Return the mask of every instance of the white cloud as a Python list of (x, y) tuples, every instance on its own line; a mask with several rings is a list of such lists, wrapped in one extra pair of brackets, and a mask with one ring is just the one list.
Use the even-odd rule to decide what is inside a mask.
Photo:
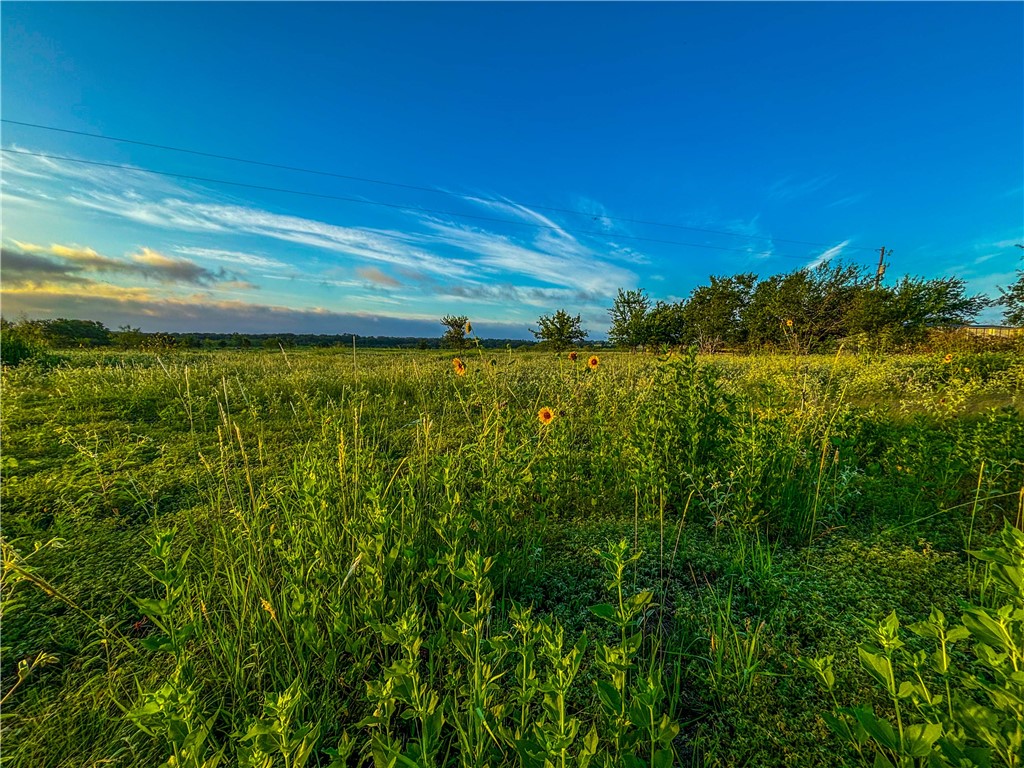
[(289, 266), (281, 261), (264, 256), (235, 251), (208, 248), (184, 246), (177, 246), (171, 249), (176, 253), (222, 262), (263, 269), (285, 269)]
[(523, 246), (504, 236), (466, 226), (440, 222), (430, 222), (435, 238), (447, 245), (476, 255), (476, 264), (493, 273), (512, 273), (548, 284), (575, 288), (591, 293), (612, 295), (618, 287), (634, 285), (636, 277), (632, 272), (592, 257), (585, 252), (562, 248), (546, 250)]
[(826, 250), (807, 263), (806, 268), (813, 269), (825, 262), (840, 257), (844, 249), (852, 242), (848, 239)]
[(825, 205), (826, 208), (832, 208), (834, 207), (841, 208), (850, 206), (862, 201), (867, 197), (867, 193), (859, 193), (841, 198)]
[[(261, 277), (276, 279), (289, 270), (314, 270), (310, 282), (347, 288), (374, 283), (385, 286), (381, 275), (396, 274), (420, 283), (423, 290), (440, 295), (474, 297), (496, 303), (511, 300), (533, 305), (543, 301), (584, 302), (596, 307), (621, 287), (634, 287), (638, 276), (622, 264), (647, 264), (647, 256), (627, 247), (598, 239), (583, 243), (554, 219), (510, 200), (468, 198), (472, 204), (530, 226), (507, 234), (409, 211), (409, 230), (346, 226), (300, 216), (273, 212), (253, 205), (216, 199), (216, 193), (125, 170), (83, 166), (66, 161), (18, 156), (11, 172), (35, 187), (36, 180), (48, 181), (35, 194), (58, 193), (54, 206), (69, 205), (154, 228), (199, 234), (213, 242), (171, 246), (164, 251), (206, 263), (232, 264), (257, 270)], [(290, 262), (238, 248), (237, 237), (255, 238), (297, 245), (350, 258), (336, 262), (311, 261), (311, 254), (298, 252)], [(331, 272), (339, 269), (344, 273), (335, 281)], [(364, 280), (349, 280), (360, 270)], [(140, 267), (154, 265), (134, 259)], [(260, 250), (274, 253), (266, 244)]]
[(814, 193), (825, 187), (835, 179), (836, 175), (821, 175), (807, 179), (799, 180), (792, 175), (788, 175), (774, 183), (768, 188), (767, 193), (770, 199), (781, 201), (788, 201)]

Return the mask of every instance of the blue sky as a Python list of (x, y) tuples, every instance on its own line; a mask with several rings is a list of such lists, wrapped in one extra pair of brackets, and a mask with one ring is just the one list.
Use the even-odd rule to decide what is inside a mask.
[(657, 299), (678, 300), (711, 275), (753, 271), (765, 277), (834, 256), (871, 265), (881, 244), (893, 250), (889, 275), (958, 276), (990, 295), (1014, 278), (1024, 234), (1024, 3), (337, 4), (76, 4), (4, 2), (2, 14), (2, 118), (406, 185), (394, 186), (240, 163), (2, 123), (2, 148), (308, 193), (290, 194), (4, 152), (2, 309), (6, 317), (74, 316), (158, 330), (440, 335), (440, 314), (469, 314), (482, 335), (524, 337), (537, 316), (562, 308), (581, 314), (593, 337), (602, 337), (615, 289), (642, 287)]

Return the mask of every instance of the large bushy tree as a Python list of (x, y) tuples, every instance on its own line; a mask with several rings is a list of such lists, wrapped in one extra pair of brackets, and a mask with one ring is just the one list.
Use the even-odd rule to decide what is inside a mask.
[(998, 302), (1003, 308), (1003, 318), (1006, 323), (1013, 326), (1024, 326), (1024, 270), (1018, 270), (1016, 281), (1008, 287), (999, 287), (1000, 295)]
[(974, 321), (979, 312), (991, 304), (990, 300), (982, 295), (967, 295), (966, 282), (960, 278), (951, 277), (928, 279), (918, 277), (904, 276), (892, 290), (892, 322), (898, 322), (900, 327), (892, 329), (903, 343), (916, 343), (922, 341), (930, 329), (945, 329), (958, 327)]
[(757, 283), (757, 275), (750, 272), (729, 277), (710, 276), (710, 285), (699, 286), (692, 291), (682, 310), (686, 341), (697, 344), (703, 351), (713, 351), (722, 346), (734, 346), (746, 342), (747, 333), (744, 323), (744, 315)]
[(463, 316), (445, 315), (439, 321), (446, 329), (441, 339), (441, 347), (451, 349), (462, 349), (467, 346), (466, 333), (466, 328), (468, 321), (468, 316)]
[(647, 332), (647, 315), (651, 308), (651, 301), (643, 289), (625, 290), (620, 288), (609, 312), (611, 323), (609, 331), (609, 339), (613, 344), (623, 347), (636, 348), (648, 343)]
[(581, 325), (581, 315), (571, 316), (564, 310), (560, 309), (551, 315), (541, 315), (537, 320), (538, 330), (530, 329), (534, 336), (545, 345), (558, 351), (566, 349), (581, 343), (586, 339), (588, 333)]
[(56, 319), (26, 320), (17, 323), (18, 331), (26, 338), (49, 347), (63, 348), (106, 346), (111, 344), (111, 332), (103, 323), (96, 321), (61, 318)]
[(865, 271), (859, 266), (825, 262), (812, 268), (804, 268), (782, 275), (777, 275), (760, 282), (752, 292), (749, 303), (741, 315), (750, 345), (785, 347), (807, 352), (836, 343), (849, 333), (848, 311), (862, 291), (869, 290), (870, 284)]
[(646, 344), (661, 346), (678, 346), (688, 343), (687, 329), (685, 315), (685, 302), (669, 303), (658, 301), (652, 309), (646, 314), (644, 335)]

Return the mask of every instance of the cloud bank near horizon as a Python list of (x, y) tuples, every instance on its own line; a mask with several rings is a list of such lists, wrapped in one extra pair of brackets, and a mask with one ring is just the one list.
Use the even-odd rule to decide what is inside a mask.
[[(644, 255), (608, 242), (582, 242), (549, 218), (513, 201), (468, 198), (469, 207), (542, 228), (533, 232), (508, 234), (409, 209), (398, 212), (392, 226), (355, 226), (333, 223), (322, 217), (277, 212), (263, 206), (227, 200), (215, 192), (120, 169), (98, 168), (50, 158), (12, 155), (5, 157), (4, 197), (13, 212), (6, 234), (19, 235), (19, 219), (61, 210), (146, 233), (148, 243), (135, 245), (122, 257), (105, 256), (100, 245), (43, 245), (9, 236), (3, 272), (6, 301), (21, 311), (70, 311), (72, 297), (88, 290), (113, 298), (131, 295), (135, 301), (196, 302), (197, 311), (224, 292), (259, 291), (266, 298), (252, 306), (287, 306), (303, 318), (338, 305), (343, 316), (380, 316), (381, 307), (404, 308), (401, 317), (413, 322), (451, 310), (474, 316), (480, 322), (519, 328), (518, 336), (529, 337), (527, 327), (539, 314), (563, 307), (599, 320), (619, 287), (635, 287), (639, 277), (629, 266), (645, 259)], [(47, 296), (46, 302), (27, 298), (33, 293)]]

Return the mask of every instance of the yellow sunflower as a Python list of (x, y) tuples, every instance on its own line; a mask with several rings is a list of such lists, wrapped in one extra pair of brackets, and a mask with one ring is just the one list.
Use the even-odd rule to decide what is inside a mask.
[(471, 334), (472, 330), (472, 326), (470, 322), (470, 321), (467, 320), (464, 327), (464, 333), (467, 335)]
[(599, 363), (599, 359), (597, 355), (593, 355), (588, 359), (587, 364), (588, 368), (592, 370), (597, 370)]
[(943, 359), (943, 364), (947, 364), (951, 363), (953, 359), (953, 355), (951, 353), (946, 355)]
[(576, 361), (578, 357), (578, 353), (575, 351), (570, 351), (568, 354), (568, 358), (569, 360), (574, 362)]
[(461, 376), (465, 375), (467, 369), (465, 363), (459, 358), (454, 358), (452, 362), (455, 374)]
[(547, 425), (551, 423), (555, 416), (551, 408), (545, 406), (540, 409), (538, 413), (538, 419), (543, 425)]
[(786, 326), (790, 328), (792, 328), (794, 324), (792, 319), (787, 319), (786, 322)]

